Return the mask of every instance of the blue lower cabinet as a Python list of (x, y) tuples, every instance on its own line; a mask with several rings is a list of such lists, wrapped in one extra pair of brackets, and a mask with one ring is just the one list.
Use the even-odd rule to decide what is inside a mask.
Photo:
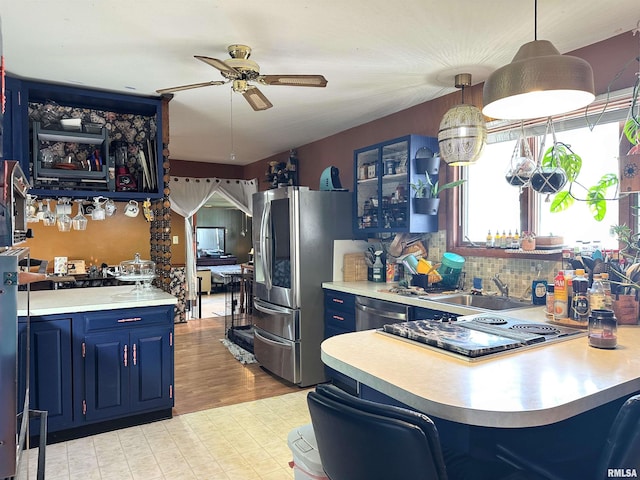
[[(85, 427), (102, 431), (104, 424), (132, 424), (170, 416), (174, 401), (174, 352), (173, 347), (174, 305), (166, 305), (81, 313), (34, 316), (30, 319), (29, 349), (27, 346), (27, 318), (19, 318), (19, 363), (18, 370), (19, 392), (26, 392), (27, 364), (26, 352), (30, 351), (29, 360), (30, 409), (48, 411), (47, 431), (57, 435), (81, 436), (91, 433)], [(30, 423), (30, 435), (39, 435), (39, 418), (33, 417)], [(25, 402), (22, 395), (20, 406)]]
[[(326, 289), (324, 293), (324, 338), (326, 339), (339, 334), (355, 332), (355, 296), (351, 294)], [(357, 382), (353, 379), (325, 365), (325, 373), (330, 382), (346, 391), (355, 395), (357, 392)]]
[(85, 360), (84, 378), (85, 386), (85, 398), (83, 402), (83, 413), (87, 421), (93, 421), (124, 416), (129, 410), (129, 336), (128, 332), (110, 332), (106, 333), (86, 335), (84, 340)]
[(137, 411), (173, 407), (172, 388), (172, 372), (170, 339), (164, 327), (156, 328), (142, 329), (131, 337), (132, 352), (130, 387), (131, 399), (131, 411)]
[(108, 420), (159, 410), (172, 409), (173, 403), (173, 308), (151, 307), (145, 309), (132, 309), (82, 314), (82, 323), (85, 330), (83, 345), (84, 396), (82, 400), (83, 417), (88, 422)]
[[(29, 360), (30, 392), (30, 410), (48, 411), (48, 430), (57, 430), (73, 426), (71, 351), (72, 353), (71, 318), (49, 317), (44, 317), (32, 317), (30, 327), (30, 356)], [(19, 326), (19, 391), (21, 395), (19, 399), (19, 405), (23, 405), (26, 380), (26, 364), (27, 326), (26, 319), (20, 317)], [(40, 421), (38, 417), (34, 417), (30, 422), (30, 432), (35, 435), (39, 433)]]

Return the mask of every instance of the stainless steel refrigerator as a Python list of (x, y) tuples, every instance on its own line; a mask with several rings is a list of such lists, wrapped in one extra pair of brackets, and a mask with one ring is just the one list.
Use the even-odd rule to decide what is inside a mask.
[(333, 240), (352, 238), (352, 193), (343, 191), (312, 191), (305, 187), (285, 187), (253, 194), (254, 301), (254, 356), (264, 368), (292, 383), (302, 386), (312, 385), (325, 381), (324, 367), (320, 357), (320, 347), (324, 333), (322, 282), (333, 280)]

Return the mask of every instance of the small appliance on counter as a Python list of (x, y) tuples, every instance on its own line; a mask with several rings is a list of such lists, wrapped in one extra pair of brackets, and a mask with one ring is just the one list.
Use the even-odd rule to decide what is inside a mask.
[(330, 166), (325, 169), (322, 173), (320, 179), (319, 190), (324, 191), (348, 191), (342, 187), (339, 177), (339, 169), (334, 166)]

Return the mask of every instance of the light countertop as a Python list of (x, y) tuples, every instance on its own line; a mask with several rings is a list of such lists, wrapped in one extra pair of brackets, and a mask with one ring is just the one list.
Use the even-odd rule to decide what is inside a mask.
[[(388, 336), (373, 330), (337, 335), (324, 341), (321, 348), (323, 361), (330, 367), (366, 385), (429, 415), (469, 425), (508, 428), (532, 427), (561, 421), (609, 402), (640, 391), (640, 326), (620, 326), (618, 330), (618, 347), (612, 351), (589, 347), (586, 336), (532, 348), (513, 350), (497, 356), (470, 362), (419, 344)], [(443, 310), (437, 302), (431, 307), (431, 301), (379, 292), (389, 285), (366, 282), (331, 282), (322, 286), (349, 293), (362, 294), (382, 299)], [(545, 321), (543, 306), (502, 312), (512, 317), (533, 321)]]
[(30, 292), (29, 307), (27, 307), (27, 292), (18, 292), (18, 316), (26, 316), (28, 310), (32, 316), (106, 310), (176, 304), (177, 298), (155, 287), (145, 291), (141, 294), (132, 293), (134, 285), (98, 287), (46, 290)]
[[(427, 293), (420, 295), (401, 295), (389, 292), (390, 289), (397, 286), (397, 283), (380, 283), (364, 281), (354, 282), (334, 281), (336, 282), (323, 282), (322, 288), (357, 295), (367, 296), (371, 298), (442, 311), (460, 315), (467, 315), (477, 313), (482, 310), (462, 305), (448, 304), (437, 302), (436, 298), (455, 293), (462, 293), (453, 291), (449, 292)], [(544, 314), (542, 314), (541, 321), (544, 321)], [(535, 308), (536, 312), (542, 309)]]

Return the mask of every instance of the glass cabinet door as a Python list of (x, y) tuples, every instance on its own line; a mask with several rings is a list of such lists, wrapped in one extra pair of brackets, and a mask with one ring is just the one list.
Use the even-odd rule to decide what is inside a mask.
[(408, 140), (404, 140), (399, 142), (382, 146), (381, 159), (381, 226), (386, 229), (404, 229), (408, 227), (408, 213), (407, 202), (408, 196), (407, 187), (408, 167), (407, 169), (409, 144)]
[(378, 173), (380, 169), (380, 148), (373, 148), (355, 153), (355, 163), (357, 183), (357, 229), (362, 230), (380, 227), (380, 207), (379, 203), (380, 195), (380, 190)]
[(409, 135), (359, 149), (354, 151), (355, 207), (354, 235), (361, 238), (370, 234), (407, 232), (420, 233), (437, 231), (438, 223), (437, 216), (412, 215), (410, 182), (414, 180), (411, 164), (418, 150), (424, 146), (436, 152), (438, 145), (437, 138), (415, 135)]

